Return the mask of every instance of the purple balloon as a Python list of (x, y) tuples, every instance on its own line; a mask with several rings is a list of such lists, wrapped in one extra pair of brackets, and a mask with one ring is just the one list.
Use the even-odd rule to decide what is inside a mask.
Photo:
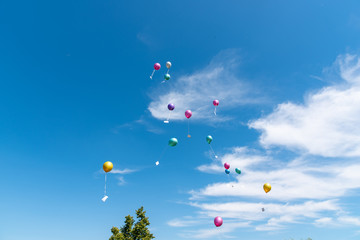
[(185, 113), (186, 118), (188, 118), (188, 119), (192, 116), (192, 112), (189, 110), (188, 109)]
[(214, 223), (216, 227), (220, 227), (223, 223), (223, 221), (221, 217), (217, 216), (216, 218), (215, 216)]
[(230, 164), (228, 163), (224, 163), (224, 167), (227, 169), (231, 168), (230, 167)]
[(175, 106), (174, 104), (170, 103), (168, 104), (168, 108), (170, 111), (174, 110)]
[(154, 69), (157, 70), (158, 70), (162, 67), (161, 66), (159, 63), (155, 63), (154, 65)]

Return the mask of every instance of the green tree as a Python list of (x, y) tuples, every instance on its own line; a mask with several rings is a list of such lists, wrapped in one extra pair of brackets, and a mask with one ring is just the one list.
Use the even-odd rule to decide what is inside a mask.
[(154, 238), (156, 238), (150, 232), (147, 227), (151, 224), (150, 223), (148, 219), (145, 215), (146, 212), (143, 207), (140, 207), (136, 212), (137, 218), (138, 220), (135, 224), (135, 221), (132, 216), (129, 215), (125, 217), (125, 225), (120, 228), (114, 227), (111, 229), (112, 235), (109, 240), (150, 240)]

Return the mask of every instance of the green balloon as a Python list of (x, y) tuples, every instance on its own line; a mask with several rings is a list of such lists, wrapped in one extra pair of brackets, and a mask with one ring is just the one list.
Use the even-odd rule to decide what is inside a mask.
[(207, 143), (210, 144), (211, 143), (213, 139), (212, 136), (208, 135), (206, 138)]
[(165, 74), (164, 77), (165, 80), (169, 80), (170, 78), (170, 74)]
[(241, 174), (241, 170), (238, 168), (235, 169), (236, 173)]
[(171, 138), (168, 143), (169, 146), (176, 146), (178, 142), (179, 141), (175, 138)]

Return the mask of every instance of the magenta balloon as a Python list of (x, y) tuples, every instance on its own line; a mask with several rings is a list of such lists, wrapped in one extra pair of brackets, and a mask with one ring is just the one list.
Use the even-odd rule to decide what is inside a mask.
[(188, 119), (192, 116), (192, 112), (189, 110), (188, 109), (185, 113), (186, 118), (188, 118)]
[(228, 163), (224, 163), (224, 167), (227, 169), (231, 168), (230, 167), (230, 164)]
[(219, 101), (218, 100), (214, 100), (213, 103), (214, 106), (218, 106), (219, 105)]
[(223, 221), (221, 217), (217, 216), (216, 218), (215, 216), (214, 223), (216, 227), (220, 227), (223, 223)]
[(161, 66), (159, 63), (155, 63), (154, 65), (154, 69), (157, 70), (158, 70), (162, 67)]

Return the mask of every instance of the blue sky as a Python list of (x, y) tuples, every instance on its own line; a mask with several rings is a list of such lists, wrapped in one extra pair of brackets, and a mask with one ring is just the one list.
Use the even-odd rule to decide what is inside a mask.
[[(151, 223), (150, 228), (156, 239), (223, 239), (227, 238), (253, 240), (322, 239), (359, 239), (360, 211), (358, 204), (360, 184), (360, 127), (360, 58), (359, 53), (360, 19), (358, 1), (193, 1), (66, 1), (0, 1), (0, 133), (0, 190), (0, 239), (9, 240), (23, 239), (36, 240), (109, 239), (111, 226), (122, 226), (126, 214), (134, 215), (137, 208), (144, 206)], [(108, 175), (108, 201), (102, 202), (104, 182), (102, 165), (106, 161), (114, 162), (114, 172)], [(170, 82), (162, 83), (166, 60), (172, 62)], [(187, 123), (184, 113), (188, 108), (194, 112), (190, 120), (191, 138), (187, 138)], [(169, 124), (162, 123), (168, 115), (167, 105), (170, 101), (176, 105)], [(208, 134), (213, 136), (212, 146), (219, 158), (214, 158), (205, 139)], [(219, 228), (214, 227), (213, 218), (220, 215), (225, 223)], [(175, 148), (166, 147), (171, 136), (180, 140)], [(227, 177), (222, 166), (224, 162), (230, 162), (232, 173)], [(155, 62), (159, 62), (163, 67), (149, 80)], [(266, 181), (271, 183), (272, 191), (266, 195), (261, 188)], [(221, 101), (214, 117), (212, 102), (215, 98)], [(243, 171), (238, 177), (234, 172), (236, 166)]]

